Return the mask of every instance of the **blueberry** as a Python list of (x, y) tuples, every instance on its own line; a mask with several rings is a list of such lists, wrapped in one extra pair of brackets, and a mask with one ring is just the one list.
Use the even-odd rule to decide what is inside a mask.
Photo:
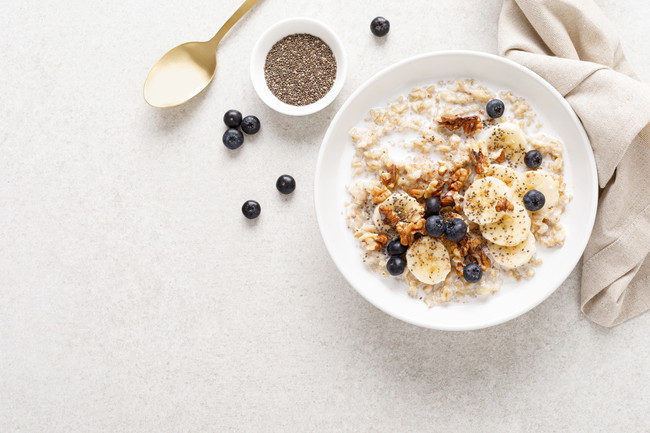
[(536, 190), (532, 189), (525, 194), (523, 200), (524, 205), (528, 211), (536, 211), (540, 209), (544, 206), (545, 202), (545, 198), (544, 194)]
[(433, 237), (438, 237), (442, 236), (445, 232), (446, 225), (444, 219), (438, 215), (433, 215), (428, 217), (425, 223), (425, 228), (428, 234)]
[(425, 217), (428, 217), (432, 215), (438, 215), (440, 211), (441, 207), (441, 205), (439, 197), (431, 197), (426, 200), (425, 207)]
[(408, 246), (402, 245), (399, 238), (396, 239), (392, 240), (387, 244), (386, 248), (386, 252), (391, 256), (400, 256), (406, 253)]
[(244, 141), (244, 137), (241, 131), (236, 129), (230, 128), (224, 134), (222, 139), (225, 146), (229, 149), (237, 149), (242, 145)]
[(381, 37), (385, 36), (390, 30), (390, 25), (389, 21), (382, 17), (377, 17), (372, 20), (370, 26), (371, 32), (376, 36)]
[(536, 150), (532, 150), (528, 152), (527, 152), (524, 158), (524, 161), (527, 167), (533, 169), (539, 168), (542, 162), (542, 153)]
[(467, 225), (461, 218), (455, 218), (447, 222), (445, 229), (445, 235), (447, 239), (453, 242), (457, 242), (464, 238), (467, 232)]
[(465, 280), (471, 283), (475, 283), (479, 281), (482, 277), (482, 270), (479, 265), (474, 263), (471, 263), (464, 267), (463, 276)]
[(243, 131), (247, 134), (252, 135), (257, 133), (260, 129), (260, 123), (259, 119), (255, 116), (250, 115), (243, 118), (241, 122), (241, 127)]
[(235, 110), (228, 110), (224, 115), (223, 119), (225, 124), (229, 127), (231, 128), (235, 128), (239, 127), (242, 121), (242, 115), (239, 111)]
[(486, 109), (487, 115), (494, 119), (499, 118), (503, 115), (505, 110), (505, 106), (502, 100), (498, 99), (493, 99), (487, 102)]
[(289, 194), (293, 192), (296, 188), (296, 184), (295, 180), (292, 176), (288, 175), (282, 175), (277, 179), (276, 183), (276, 187), (280, 193), (285, 194)]
[(242, 208), (242, 212), (246, 218), (250, 219), (254, 219), (258, 217), (261, 212), (261, 208), (260, 204), (256, 201), (252, 200), (248, 200), (243, 204)]
[(388, 260), (386, 266), (387, 271), (393, 276), (397, 276), (403, 273), (406, 267), (406, 259), (401, 256), (391, 256)]

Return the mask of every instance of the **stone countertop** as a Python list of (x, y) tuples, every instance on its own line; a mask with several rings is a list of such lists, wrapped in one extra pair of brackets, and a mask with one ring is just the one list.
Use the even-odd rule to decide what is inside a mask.
[[(402, 323), (378, 311), (349, 287), (330, 260), (319, 235), (313, 207), (313, 175), (319, 143), (332, 116), (354, 89), (377, 71), (401, 59), (431, 50), (466, 49), (496, 52), (496, 26), (501, 0), (374, 1), (370, 2), (264, 0), (221, 42), (217, 78), (206, 92), (181, 108), (152, 110), (142, 101), (141, 88), (150, 66), (166, 50), (184, 41), (208, 38), (236, 7), (237, 1), (35, 2), (6, 3), (0, 16), (0, 40), (3, 56), (0, 78), (0, 432), (262, 432), (401, 431), (504, 432), (509, 431), (650, 432), (650, 313), (610, 330), (590, 323), (578, 310), (580, 268), (545, 302), (524, 316), (498, 327), (467, 333), (436, 332)], [(296, 15), (314, 17), (334, 27), (349, 50), (349, 77), (341, 94), (327, 110), (305, 118), (291, 118), (271, 112), (256, 96), (248, 77), (248, 57), (257, 36), (273, 22)], [(626, 54), (642, 79), (650, 83), (649, 2), (597, 0), (620, 31)], [(221, 143), (223, 113), (231, 107), (260, 117), (263, 130), (236, 152), (228, 152)], [(369, 34), (369, 21), (379, 14), (391, 20), (390, 36), (380, 41)], [(282, 173), (293, 174), (299, 184), (293, 196), (279, 197), (274, 180)], [(240, 205), (251, 197), (262, 203), (262, 216), (252, 224), (241, 216)]]

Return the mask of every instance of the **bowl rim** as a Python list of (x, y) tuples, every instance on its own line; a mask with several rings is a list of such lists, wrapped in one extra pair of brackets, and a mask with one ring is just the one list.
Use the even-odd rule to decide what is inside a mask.
[[(315, 19), (307, 17), (293, 17), (276, 22), (260, 35), (252, 49), (250, 61), (250, 79), (259, 98), (272, 109), (283, 114), (293, 116), (304, 116), (318, 112), (330, 105), (339, 94), (345, 82), (347, 75), (347, 53), (341, 40), (331, 27)], [(266, 52), (262, 53), (262, 45), (268, 42), (274, 32), (284, 28), (290, 29), (295, 24), (306, 24), (317, 28), (328, 36), (331, 41), (323, 41), (332, 49), (337, 65), (337, 71), (335, 81), (326, 95), (312, 104), (301, 106), (295, 106), (282, 102), (270, 92), (263, 75), (264, 61), (257, 61), (266, 56)], [(289, 31), (281, 37), (273, 42), (274, 43), (287, 36), (296, 33), (296, 31)], [(257, 67), (261, 64), (262, 78), (259, 79), (260, 69)]]
[[(594, 226), (596, 215), (595, 211), (591, 213), (589, 220), (585, 220), (588, 234), (578, 247), (581, 253), (576, 262), (572, 267), (562, 272), (562, 279), (559, 284), (536, 302), (519, 309), (514, 310), (498, 318), (468, 325), (446, 325), (432, 324), (412, 317), (400, 311), (389, 311), (373, 299), (358, 289), (343, 270), (340, 261), (337, 257), (334, 242), (326, 237), (323, 229), (325, 225), (324, 218), (324, 210), (319, 200), (322, 187), (318, 180), (322, 177), (325, 148), (325, 144), (333, 133), (333, 126), (357, 97), (361, 93), (381, 77), (404, 65), (427, 57), (458, 56), (481, 57), (486, 58), (507, 64), (532, 78), (550, 92), (567, 111), (579, 134), (586, 143), (590, 143), (588, 136), (579, 118), (570, 105), (558, 91), (537, 73), (509, 59), (489, 53), (470, 50), (444, 50), (424, 53), (403, 59), (381, 70), (365, 81), (350, 95), (332, 119), (324, 136), (318, 153), (314, 178), (314, 202), (316, 217), (321, 237), (332, 260), (348, 284), (369, 303), (390, 316), (410, 324), (425, 328), (446, 331), (466, 331), (477, 330), (505, 323), (529, 312), (547, 299), (564, 283), (579, 261), (587, 245)], [(597, 171), (594, 154), (590, 147), (588, 153), (588, 160), (581, 163), (587, 164), (594, 180), (592, 194), (597, 200), (598, 194), (598, 186)], [(593, 204), (596, 209), (598, 204)]]

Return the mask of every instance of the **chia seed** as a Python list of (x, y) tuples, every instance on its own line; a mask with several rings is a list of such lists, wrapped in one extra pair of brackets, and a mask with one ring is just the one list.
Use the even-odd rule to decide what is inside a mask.
[(302, 106), (311, 104), (323, 98), (333, 86), (336, 77), (337, 67), (336, 60), (331, 49), (321, 38), (305, 33), (296, 33), (288, 36), (275, 43), (266, 57), (264, 71), (266, 83), (272, 93), (280, 100), (285, 103), (296, 106)]

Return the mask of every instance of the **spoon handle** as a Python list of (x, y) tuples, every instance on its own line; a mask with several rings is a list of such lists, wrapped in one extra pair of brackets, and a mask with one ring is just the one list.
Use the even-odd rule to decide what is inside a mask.
[(246, 0), (234, 13), (219, 30), (208, 42), (212, 43), (216, 47), (221, 40), (230, 29), (260, 0)]

